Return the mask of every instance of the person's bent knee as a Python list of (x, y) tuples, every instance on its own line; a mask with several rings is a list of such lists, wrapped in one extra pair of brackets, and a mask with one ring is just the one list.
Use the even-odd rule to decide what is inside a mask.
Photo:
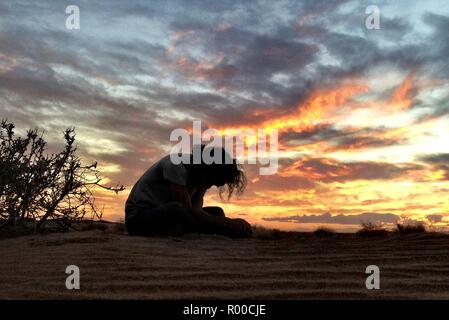
[(221, 207), (215, 206), (212, 206), (208, 207), (204, 207), (203, 210), (212, 215), (221, 217), (225, 217), (225, 213), (223, 209)]

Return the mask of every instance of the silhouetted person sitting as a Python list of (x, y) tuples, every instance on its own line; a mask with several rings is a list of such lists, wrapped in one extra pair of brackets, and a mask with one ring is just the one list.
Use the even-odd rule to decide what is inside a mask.
[[(193, 164), (193, 154), (187, 155), (190, 159), (189, 163), (173, 164), (169, 155), (165, 156), (148, 169), (133, 187), (126, 202), (125, 210), (126, 214), (126, 226), (130, 235), (148, 236), (155, 235), (181, 235), (194, 232), (214, 234), (219, 234), (232, 237), (248, 237), (252, 235), (251, 225), (243, 219), (231, 219), (226, 217), (221, 207), (203, 207), (203, 198), (207, 190), (213, 186), (218, 186), (220, 193), (220, 197), (225, 190), (229, 199), (234, 192), (241, 194), (246, 186), (246, 178), (235, 159), (231, 159), (224, 149), (220, 148), (222, 159), (219, 163), (205, 164), (202, 158), (200, 164)], [(214, 148), (209, 151), (212, 156), (218, 149)], [(201, 152), (205, 147), (201, 145)]]

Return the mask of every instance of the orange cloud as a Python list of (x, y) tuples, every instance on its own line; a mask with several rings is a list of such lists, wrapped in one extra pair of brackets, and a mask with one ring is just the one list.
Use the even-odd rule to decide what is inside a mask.
[(251, 124), (238, 126), (229, 126), (221, 128), (220, 132), (223, 134), (234, 134), (249, 129), (257, 130), (258, 128), (267, 130), (269, 132), (273, 129), (278, 129), (279, 133), (290, 131), (300, 132), (304, 130), (309, 130), (324, 120), (331, 116), (334, 111), (339, 107), (349, 102), (350, 99), (356, 95), (367, 91), (368, 87), (363, 84), (352, 84), (350, 85), (344, 85), (331, 89), (319, 89), (312, 93), (306, 101), (297, 105), (294, 111), (286, 115), (275, 118), (270, 118), (275, 114), (272, 110), (256, 111), (247, 114), (248, 117), (255, 116), (262, 119)]
[(412, 72), (408, 75), (407, 75), (399, 87), (394, 91), (389, 103), (391, 107), (393, 112), (403, 111), (411, 107), (413, 101), (411, 97), (415, 87), (414, 82), (415, 84), (415, 74), (416, 73)]
[(392, 180), (396, 178), (403, 178), (410, 173), (415, 174), (424, 167), (412, 163), (394, 164), (386, 162), (361, 161), (357, 162), (341, 162), (331, 158), (304, 158), (297, 161), (283, 169), (279, 174), (282, 176), (290, 176), (304, 177), (313, 181), (334, 182), (343, 182), (359, 180)]

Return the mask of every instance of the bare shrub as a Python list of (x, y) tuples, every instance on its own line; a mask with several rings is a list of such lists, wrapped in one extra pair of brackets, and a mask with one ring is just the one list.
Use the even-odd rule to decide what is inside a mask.
[(319, 237), (330, 237), (334, 235), (335, 235), (336, 232), (333, 230), (329, 228), (325, 227), (318, 227), (314, 232), (315, 235)]
[(14, 124), (3, 119), (0, 124), (0, 228), (7, 226), (16, 226), (32, 223), (35, 230), (41, 229), (46, 222), (50, 220), (61, 229), (66, 230), (75, 222), (84, 219), (89, 213), (91, 219), (96, 218), (100, 219), (102, 214), (95, 204), (95, 198), (93, 192), (95, 188), (103, 188), (117, 193), (124, 190), (123, 186), (108, 187), (101, 184), (102, 179), (98, 170), (96, 162), (84, 166), (76, 152), (77, 148), (75, 144), (75, 132), (73, 128), (66, 129), (64, 133), (65, 146), (61, 152), (47, 154), (47, 143), (43, 138), (43, 134), (36, 129), (27, 131), (24, 137), (16, 136), (14, 130)]
[(389, 232), (390, 231), (386, 230), (383, 224), (378, 222), (362, 222), (361, 224), (361, 228), (356, 234), (360, 236), (373, 237), (380, 236), (384, 236), (388, 234)]
[(417, 221), (415, 222), (408, 222), (398, 223), (396, 226), (396, 230), (398, 233), (405, 234), (409, 234), (424, 233), (428, 231), (424, 222)]

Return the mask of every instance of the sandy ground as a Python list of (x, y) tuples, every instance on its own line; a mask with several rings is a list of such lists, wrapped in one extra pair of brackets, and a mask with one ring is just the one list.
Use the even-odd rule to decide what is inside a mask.
[[(268, 240), (254, 239), (234, 240), (218, 236), (192, 235), (181, 238), (152, 238), (130, 237), (123, 234), (94, 230), (82, 232), (27, 236), (11, 239), (0, 240), (0, 299), (176, 299), (182, 298), (191, 299), (346, 299), (449, 298), (449, 236), (427, 234), (403, 236), (395, 235), (378, 239), (362, 238), (351, 235), (338, 234), (328, 238), (320, 238), (312, 234), (302, 234), (293, 239), (274, 239)], [(371, 264), (379, 265), (381, 273), (381, 290), (367, 290), (365, 286), (365, 267)], [(65, 267), (72, 264), (79, 266), (81, 273), (81, 290), (67, 290), (65, 286)]]

